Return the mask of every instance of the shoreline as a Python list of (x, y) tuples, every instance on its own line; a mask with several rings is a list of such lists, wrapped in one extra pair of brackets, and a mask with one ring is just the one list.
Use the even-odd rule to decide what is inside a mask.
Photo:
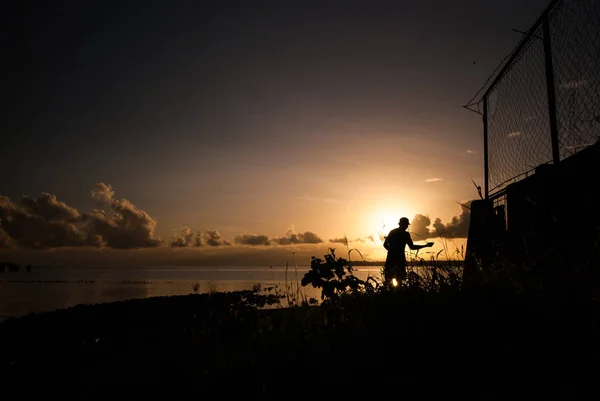
[(561, 376), (560, 387), (571, 389), (574, 383), (564, 375), (580, 371), (600, 356), (599, 345), (593, 340), (600, 332), (600, 309), (596, 303), (564, 303), (559, 310), (551, 300), (486, 293), (427, 294), (420, 292), (384, 293), (372, 296), (349, 296), (340, 304), (267, 309), (259, 309), (251, 303), (262, 300), (249, 291), (156, 297), (73, 307), (10, 319), (0, 323), (0, 376), (8, 388), (17, 391), (23, 383), (41, 380), (59, 380), (67, 376), (90, 391), (82, 399), (94, 398), (92, 392), (109, 385), (140, 383), (166, 386), (181, 383), (207, 386), (239, 379), (239, 386), (220, 388), (223, 394), (262, 399), (265, 393), (275, 397), (280, 391), (290, 393), (287, 384), (292, 377), (309, 386), (305, 380), (316, 380), (311, 386), (333, 394), (353, 395), (350, 377), (358, 374), (363, 382), (372, 381), (371, 393), (387, 397), (389, 390), (382, 384), (392, 376), (398, 386), (431, 384), (433, 372), (447, 372), (451, 382), (464, 384), (439, 394), (475, 394), (482, 389), (480, 385), (464, 386), (466, 377), (477, 378), (484, 389), (489, 385), (496, 392), (517, 391), (521, 375), (536, 375), (525, 387), (530, 391), (546, 392), (554, 383), (549, 378)]

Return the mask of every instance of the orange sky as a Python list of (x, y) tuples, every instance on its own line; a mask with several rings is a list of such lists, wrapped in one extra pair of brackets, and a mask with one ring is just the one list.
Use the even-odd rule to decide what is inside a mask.
[[(413, 221), (411, 229), (414, 241), (435, 240), (434, 253), (464, 246), (469, 211), (458, 204), (479, 198), (472, 180), (483, 187), (483, 141), (481, 117), (463, 108), (521, 37), (512, 28), (527, 29), (547, 5), (547, 0), (497, 2), (493, 0), (367, 2), (347, 2), (343, 8), (327, 2), (192, 3), (149, 1), (147, 8), (125, 1), (114, 7), (99, 3), (78, 2), (40, 5), (35, 14), (17, 1), (9, 8), (10, 59), (6, 96), (8, 102), (0, 140), (0, 171), (4, 171), (0, 188), (0, 253), (4, 259), (56, 263), (170, 263), (254, 263), (283, 265), (292, 254), (308, 263), (311, 254), (324, 254), (332, 240), (346, 236), (369, 259), (382, 259), (385, 255), (379, 239), (404, 215)], [(455, 239), (450, 243), (437, 238), (440, 228)]]

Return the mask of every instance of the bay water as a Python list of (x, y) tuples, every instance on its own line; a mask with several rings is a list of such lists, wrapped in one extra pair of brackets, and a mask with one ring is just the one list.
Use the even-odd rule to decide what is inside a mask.
[[(70, 307), (79, 304), (93, 304), (159, 296), (188, 295), (186, 294), (247, 290), (255, 288), (260, 285), (264, 294), (269, 287), (276, 289), (281, 293), (298, 294), (307, 298), (320, 299), (320, 289), (316, 289), (311, 286), (302, 287), (300, 281), (310, 266), (184, 266), (147, 266), (145, 267), (96, 268), (76, 267), (37, 267), (30, 271), (8, 272), (0, 274), (0, 321), (13, 316), (18, 316)], [(360, 266), (355, 268), (354, 274), (365, 281), (368, 276), (381, 280), (381, 268), (374, 266)]]

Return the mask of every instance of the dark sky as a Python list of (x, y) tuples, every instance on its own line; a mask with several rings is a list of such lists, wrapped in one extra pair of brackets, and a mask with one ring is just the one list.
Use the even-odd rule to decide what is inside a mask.
[[(409, 160), (411, 165), (398, 167), (412, 176), (418, 167), (425, 175), (418, 180), (435, 177), (456, 167), (462, 185), (445, 188), (440, 200), (455, 206), (454, 200), (464, 199), (473, 186), (468, 177), (482, 175), (481, 155), (470, 161), (456, 158), (456, 164), (438, 165), (438, 159), (469, 149), (481, 153), (481, 118), (462, 108), (521, 37), (510, 29), (526, 30), (548, 4), (548, 0), (368, 1), (144, 1), (16, 1), (3, 6), (2, 19), (8, 44), (3, 64), (10, 69), (2, 76), (4, 113), (0, 143), (0, 194), (15, 198), (47, 191), (80, 209), (89, 206), (89, 189), (97, 182), (106, 182), (158, 218), (165, 228), (178, 226), (199, 209), (213, 216), (226, 213), (213, 204), (229, 205), (233, 197), (253, 197), (259, 192), (275, 198), (267, 184), (276, 185), (280, 193), (294, 190), (308, 198), (318, 192), (305, 177), (320, 171), (331, 174), (331, 183), (344, 180), (343, 171), (367, 171), (376, 176), (398, 159)], [(196, 223), (218, 225), (218, 220), (202, 220), (202, 212)], [(443, 215), (446, 209), (433, 207), (432, 215)], [(404, 154), (389, 153), (397, 145)], [(351, 158), (357, 165), (339, 164)], [(248, 224), (262, 220), (246, 218)], [(369, 176), (358, 176), (368, 184)]]

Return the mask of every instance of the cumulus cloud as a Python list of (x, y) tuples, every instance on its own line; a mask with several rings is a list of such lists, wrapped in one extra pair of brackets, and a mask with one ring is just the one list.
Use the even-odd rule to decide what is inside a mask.
[(443, 224), (439, 218), (436, 218), (433, 224), (437, 233), (443, 237), (466, 238), (468, 234), (470, 219), (470, 201), (460, 204), (461, 212), (458, 216), (454, 216), (449, 223)]
[(202, 238), (205, 244), (209, 246), (231, 245), (231, 242), (228, 240), (223, 238), (218, 231), (214, 230), (207, 230), (209, 231), (205, 231), (202, 235)]
[(100, 201), (109, 202), (113, 199), (115, 193), (111, 185), (106, 184), (101, 182), (98, 182), (91, 191), (92, 198)]
[(201, 246), (201, 239), (198, 232), (193, 232), (189, 227), (185, 226), (180, 229), (180, 231), (171, 238), (170, 243), (171, 247), (191, 247), (195, 246), (197, 247)]
[(295, 234), (293, 230), (289, 230), (284, 237), (279, 237), (272, 240), (275, 243), (279, 245), (309, 244), (318, 244), (324, 241), (316, 234), (312, 232), (308, 231), (301, 233), (296, 233)]
[(25, 211), (33, 215), (36, 215), (46, 220), (51, 221), (76, 222), (81, 218), (81, 214), (75, 209), (67, 205), (63, 201), (58, 201), (55, 195), (43, 192), (38, 198), (34, 198), (24, 195), (21, 199), (21, 203)]
[(240, 234), (233, 239), (236, 244), (254, 246), (261, 246), (279, 245), (283, 246), (301, 244), (320, 244), (324, 242), (316, 233), (309, 231), (302, 233), (295, 233), (293, 229), (289, 229), (285, 236), (277, 237), (272, 238), (266, 235), (250, 234)]
[(94, 210), (90, 213), (85, 214), (57, 199), (55, 195), (44, 193), (35, 198), (24, 195), (18, 204), (14, 203), (6, 196), (0, 196), (0, 244), (5, 247), (10, 244), (19, 248), (34, 249), (43, 249), (60, 247), (101, 246), (123, 249), (151, 247), (159, 246), (161, 242), (155, 235), (156, 221), (145, 212), (139, 209), (126, 199), (115, 199), (112, 186), (98, 182), (91, 193), (92, 197), (105, 205), (108, 210)]
[(209, 246), (214, 247), (226, 245), (231, 245), (230, 241), (222, 237), (218, 231), (214, 230), (208, 230), (203, 232), (199, 231), (193, 232), (189, 227), (185, 226), (180, 229), (180, 230), (170, 241), (170, 246), (178, 248), (191, 247), (196, 247)]
[(14, 204), (7, 196), (0, 196), (0, 218), (2, 243), (5, 248), (10, 244), (17, 247), (36, 249), (44, 249), (62, 246), (81, 246), (87, 243), (86, 233), (76, 223), (80, 222), (80, 217), (77, 211), (56, 200), (53, 196), (43, 193), (40, 197), (33, 199), (23, 195), (21, 204)]
[(430, 231), (429, 226), (431, 225), (431, 221), (429, 217), (425, 215), (421, 214), (416, 214), (411, 221), (408, 230), (411, 233), (413, 240), (424, 240), (434, 235), (435, 234)]
[(268, 237), (269, 236), (264, 235), (246, 234), (240, 234), (233, 239), (236, 244), (244, 245), (257, 246), (262, 245), (267, 246), (271, 244), (271, 242)]
[(454, 238), (466, 238), (468, 235), (470, 216), (470, 201), (464, 203), (460, 204), (461, 211), (459, 215), (451, 218), (450, 222), (444, 224), (440, 218), (436, 218), (433, 223), (433, 224), (428, 216), (420, 214), (415, 215), (408, 230), (416, 237), (412, 239), (426, 239), (439, 237)]
[(113, 248), (122, 249), (156, 247), (163, 243), (155, 236), (156, 221), (144, 211), (138, 208), (128, 200), (123, 198), (119, 199), (114, 198), (115, 193), (111, 186), (104, 183), (97, 183), (91, 193), (92, 198), (102, 203), (109, 208), (109, 212), (102, 210), (95, 210), (84, 217), (88, 222), (88, 230), (96, 245), (105, 245)]

